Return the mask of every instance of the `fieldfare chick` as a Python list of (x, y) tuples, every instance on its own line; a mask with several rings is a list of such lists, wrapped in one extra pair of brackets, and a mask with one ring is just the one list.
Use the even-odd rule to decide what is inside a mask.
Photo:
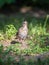
[(28, 33), (28, 29), (27, 25), (28, 25), (27, 21), (24, 21), (21, 28), (19, 28), (18, 32), (18, 36), (19, 38), (24, 40), (25, 39), (26, 39)]

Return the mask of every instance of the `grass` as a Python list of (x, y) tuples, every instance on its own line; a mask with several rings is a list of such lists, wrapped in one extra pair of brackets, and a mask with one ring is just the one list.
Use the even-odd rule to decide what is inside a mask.
[[(18, 59), (17, 56), (13, 53), (12, 52), (11, 48), (9, 51), (9, 48), (5, 50), (4, 51), (2, 44), (0, 47), (0, 65), (49, 65), (49, 57), (48, 57), (44, 59), (37, 58), (34, 60), (33, 61), (34, 57), (30, 56), (33, 58), (31, 60), (31, 58), (27, 60), (28, 59), (21, 55), (18, 55)], [(29, 56), (28, 55), (28, 57), (29, 57)], [(36, 59), (37, 59), (37, 60), (36, 61)]]
[[(33, 60), (25, 61), (23, 60), (25, 59), (21, 59), (19, 60), (21, 61), (17, 62), (12, 58), (14, 58), (12, 55), (12, 57), (7, 54), (11, 54), (10, 53), (17, 55), (15, 56), (20, 55), (24, 55), (22, 54), (26, 55), (39, 54), (41, 54), (48, 51), (49, 53), (49, 25), (48, 27), (49, 23), (49, 19), (47, 15), (46, 18), (42, 19), (43, 18), (37, 19), (39, 18), (29, 17), (30, 16), (26, 17), (26, 19), (28, 22), (28, 27), (29, 31), (28, 34), (30, 37), (30, 39), (26, 39), (27, 43), (28, 46), (30, 46), (26, 49), (21, 49), (21, 44), (19, 43), (13, 44), (8, 47), (7, 47), (5, 51), (3, 49), (5, 48), (2, 46), (0, 46), (0, 52), (1, 56), (0, 61), (1, 64), (0, 65), (4, 65), (2, 64), (9, 65), (48, 65), (49, 63), (49, 59), (42, 60), (44, 61), (39, 60), (36, 62), (31, 61)], [(2, 19), (0, 19), (0, 41), (3, 40), (7, 39), (11, 40), (15, 35), (22, 24), (23, 20), (24, 20), (24, 16), (19, 16), (21, 17), (17, 16), (19, 17), (13, 16), (5, 17), (7, 16), (2, 16)], [(6, 59), (5, 58), (6, 55), (8, 55)], [(0, 43), (2, 44), (1, 41)], [(3, 59), (4, 57), (4, 61)]]
[[(3, 18), (3, 22), (1, 19), (0, 24), (0, 37), (3, 38), (3, 37), (7, 38), (11, 38), (13, 34), (14, 35), (15, 35), (21, 25), (24, 18), (23, 17), (21, 18), (17, 18), (11, 17), (6, 19), (6, 16), (4, 20)], [(41, 19), (32, 18), (30, 17), (25, 18), (27, 19), (28, 23), (29, 31), (29, 35), (33, 35), (37, 33), (38, 35), (42, 34), (40, 35), (47, 35), (46, 28), (47, 25), (44, 24), (46, 24), (45, 20)], [(46, 17), (46, 19), (47, 19), (47, 18)], [(2, 36), (2, 34), (3, 34), (3, 35)], [(5, 35), (4, 36), (4, 34), (5, 34)]]

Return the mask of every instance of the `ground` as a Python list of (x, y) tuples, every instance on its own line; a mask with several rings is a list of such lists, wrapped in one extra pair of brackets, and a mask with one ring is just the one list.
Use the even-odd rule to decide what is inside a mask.
[[(3, 14), (0, 14), (0, 28), (1, 32), (0, 33), (3, 34), (4, 38), (4, 40), (1, 35), (1, 37), (2, 41), (1, 39), (0, 43), (3, 44), (4, 48), (4, 54), (6, 55), (7, 52), (7, 57), (10, 56), (14, 57), (12, 55), (14, 54), (15, 57), (16, 54), (15, 60), (17, 58), (18, 60), (17, 55), (18, 57), (22, 55), (22, 58), (24, 55), (25, 58), (30, 59), (34, 57), (35, 57), (35, 60), (39, 58), (43, 59), (41, 58), (45, 57), (44, 58), (47, 56), (48, 58), (49, 54), (49, 53), (46, 52), (49, 52), (49, 26), (48, 17), (49, 19), (48, 15), (49, 15), (48, 11), (46, 11), (36, 7), (35, 8), (33, 7), (34, 8), (29, 7), (27, 8), (26, 6), (27, 10), (25, 8), (26, 7), (21, 8), (19, 12), (9, 13), (10, 12), (6, 13), (8, 12), (3, 12)], [(28, 31), (29, 38), (25, 38), (27, 39), (22, 41), (18, 40), (20, 41), (18, 43), (16, 38), (15, 40), (15, 34), (13, 37), (12, 35), (16, 33), (21, 26), (22, 23), (25, 18), (28, 22), (28, 26), (29, 32)], [(22, 10), (25, 9), (25, 12)], [(3, 47), (1, 46), (0, 46), (1, 49)], [(46, 26), (45, 24), (46, 22)], [(8, 55), (9, 54), (11, 55)]]

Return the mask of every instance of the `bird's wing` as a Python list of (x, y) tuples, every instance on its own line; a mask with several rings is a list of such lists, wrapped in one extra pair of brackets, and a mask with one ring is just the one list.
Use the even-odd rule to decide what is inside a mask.
[(19, 33), (23, 32), (23, 27), (22, 27), (18, 30), (18, 34)]

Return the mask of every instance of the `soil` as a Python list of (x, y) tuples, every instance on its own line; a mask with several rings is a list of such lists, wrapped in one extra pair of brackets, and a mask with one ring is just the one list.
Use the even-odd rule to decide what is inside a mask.
[(28, 48), (27, 41), (25, 40), (14, 39), (12, 40), (4, 40), (0, 41), (1, 44), (5, 47), (7, 47), (13, 44), (17, 44), (15, 43), (20, 44), (21, 44), (21, 47), (19, 48), (24, 49)]

